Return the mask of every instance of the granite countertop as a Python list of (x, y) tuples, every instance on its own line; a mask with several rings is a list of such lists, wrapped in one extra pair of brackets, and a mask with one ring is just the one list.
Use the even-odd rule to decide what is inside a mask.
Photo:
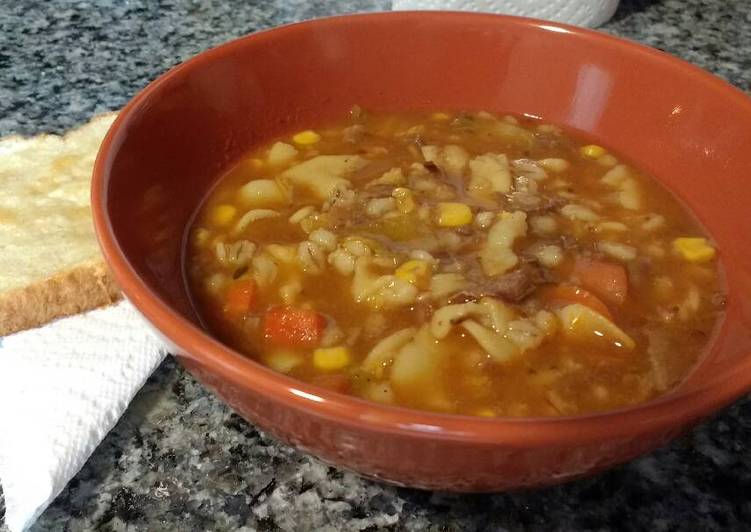
[[(332, 468), (275, 441), (241, 419), (169, 359), (163, 363), (89, 461), (36, 524), (32, 530), (189, 530), (505, 530), (548, 529), (751, 530), (751, 402), (748, 397), (670, 446), (596, 477), (542, 490), (494, 495), (450, 495), (384, 486)], [(234, 2), (190, 0), (146, 0), (48, 1), (0, 2), (0, 135), (63, 131), (96, 113), (121, 107), (133, 94), (166, 69), (204, 49), (255, 30), (287, 22), (336, 13), (389, 8), (389, 2), (379, 0)], [(751, 10), (747, 0), (622, 0), (618, 13), (603, 30), (654, 46), (691, 61), (751, 93)]]

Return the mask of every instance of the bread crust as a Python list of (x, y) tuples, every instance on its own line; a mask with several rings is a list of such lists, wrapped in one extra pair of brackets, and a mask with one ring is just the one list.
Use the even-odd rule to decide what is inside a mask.
[(123, 297), (103, 259), (96, 259), (81, 264), (71, 270), (59, 273), (51, 277), (30, 285), (0, 294), (0, 336), (26, 329), (40, 326), (54, 319), (79, 313), (112, 303)]

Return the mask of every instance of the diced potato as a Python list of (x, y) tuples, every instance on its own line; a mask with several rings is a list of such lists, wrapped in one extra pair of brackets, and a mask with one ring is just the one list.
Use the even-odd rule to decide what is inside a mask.
[(518, 258), (512, 249), (513, 243), (517, 238), (525, 236), (527, 231), (526, 216), (524, 212), (518, 211), (513, 213), (503, 212), (499, 218), (489, 231), (485, 245), (478, 255), (484, 272), (489, 276), (501, 275), (515, 266), (518, 262)]
[(390, 384), (386, 382), (374, 382), (369, 384), (368, 384), (363, 393), (364, 397), (372, 401), (373, 401), (385, 404), (392, 404), (395, 402), (395, 398), (393, 390)]
[(632, 210), (639, 210), (642, 205), (640, 190), (637, 182), (632, 178), (623, 180), (619, 186), (618, 201), (623, 207)]
[(597, 159), (601, 157), (606, 154), (606, 150), (602, 147), (598, 145), (592, 145), (588, 145), (584, 146), (580, 149), (580, 152), (583, 156), (588, 157), (593, 159)]
[(293, 135), (292, 139), (296, 144), (301, 145), (311, 145), (319, 142), (321, 138), (319, 134), (314, 131), (310, 130), (305, 130)]
[(455, 177), (461, 176), (466, 168), (469, 157), (468, 153), (462, 147), (455, 145), (448, 145), (441, 147), (431, 145), (421, 146), (422, 154), (425, 160), (435, 164), (450, 176)]
[(298, 152), (292, 145), (282, 142), (276, 142), (270, 149), (267, 158), (268, 164), (275, 166), (280, 166), (289, 163), (294, 159)]
[(531, 147), (535, 143), (535, 138), (533, 134), (522, 127), (518, 125), (503, 121), (498, 121), (493, 125), (492, 133), (496, 136), (505, 141), (513, 143), (520, 147), (527, 148)]
[(265, 179), (259, 179), (250, 181), (241, 188), (238, 193), (238, 198), (244, 206), (252, 208), (265, 207), (271, 207), (287, 205), (290, 201), (290, 197), (287, 193), (275, 180)]
[(212, 212), (211, 219), (214, 224), (219, 226), (223, 226), (229, 224), (234, 218), (237, 212), (237, 208), (231, 205), (223, 204), (215, 207)]
[(321, 200), (328, 200), (335, 191), (349, 188), (350, 184), (345, 177), (369, 164), (367, 159), (354, 155), (319, 155), (294, 166), (282, 173), (282, 177), (290, 182), (293, 186), (304, 188)]
[(490, 153), (473, 158), (469, 163), (471, 177), (468, 187), (471, 192), (488, 193), (508, 193), (511, 188), (512, 180), (507, 157), (502, 154), (500, 155)]
[(342, 369), (350, 364), (351, 356), (348, 348), (343, 346), (323, 348), (315, 349), (313, 355), (313, 364), (316, 369), (324, 371), (334, 371)]
[(586, 306), (577, 303), (566, 306), (559, 310), (558, 314), (564, 334), (570, 337), (591, 343), (607, 343), (619, 349), (632, 350), (636, 344), (629, 336), (610, 320)]
[(673, 249), (686, 261), (694, 263), (710, 262), (715, 256), (716, 252), (715, 248), (711, 246), (705, 238), (697, 237), (681, 237), (673, 240)]
[(392, 387), (398, 398), (417, 407), (443, 411), (449, 411), (453, 409), (446, 386), (442, 377), (450, 354), (430, 333), (428, 327), (422, 327), (413, 340), (405, 345), (398, 351), (391, 369), (390, 380)]
[(379, 185), (389, 185), (398, 186), (406, 183), (406, 179), (401, 168), (396, 167), (387, 171), (379, 177), (369, 182), (366, 186), (367, 188)]
[(304, 360), (301, 354), (295, 352), (290, 350), (276, 350), (264, 357), (264, 362), (270, 367), (276, 371), (282, 373), (288, 373), (298, 366), (302, 364)]
[(473, 215), (469, 206), (463, 203), (449, 202), (442, 202), (437, 205), (437, 222), (440, 227), (456, 227), (466, 225), (472, 222)]

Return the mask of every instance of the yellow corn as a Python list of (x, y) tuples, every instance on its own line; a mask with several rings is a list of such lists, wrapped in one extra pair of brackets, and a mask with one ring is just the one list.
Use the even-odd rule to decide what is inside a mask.
[(310, 130), (306, 130), (295, 134), (292, 138), (293, 142), (299, 145), (311, 145), (319, 142), (321, 138), (319, 134), (314, 131)]
[(420, 260), (409, 260), (398, 267), (395, 272), (396, 277), (415, 285), (428, 283), (429, 279), (430, 273), (430, 268), (427, 262)]
[(395, 199), (397, 208), (401, 213), (407, 213), (412, 212), (415, 208), (415, 204), (411, 190), (403, 187), (398, 187), (393, 190), (392, 195)]
[(319, 348), (313, 351), (313, 361), (315, 368), (325, 371), (333, 371), (341, 369), (347, 366), (350, 362), (350, 354), (348, 348), (341, 346), (336, 347), (326, 348)]
[(583, 156), (595, 159), (597, 159), (605, 155), (606, 151), (604, 148), (598, 145), (586, 145), (581, 148), (580, 151)]
[(681, 237), (673, 240), (673, 248), (683, 259), (689, 262), (698, 263), (707, 262), (711, 260), (715, 257), (716, 252), (715, 248), (710, 245), (705, 238), (697, 237)]
[(492, 409), (488, 408), (481, 408), (475, 412), (475, 415), (483, 417), (495, 417), (496, 415), (494, 411)]
[(453, 227), (462, 226), (471, 223), (473, 218), (471, 208), (467, 205), (462, 203), (448, 202), (443, 202), (438, 204), (438, 213), (437, 222), (439, 226), (446, 227)]
[(450, 115), (446, 113), (440, 112), (436, 112), (431, 115), (431, 118), (436, 121), (445, 121), (449, 119), (450, 119)]
[(236, 214), (237, 210), (234, 206), (230, 205), (222, 204), (215, 207), (212, 214), (212, 218), (213, 222), (217, 225), (226, 225), (230, 223), (234, 218)]

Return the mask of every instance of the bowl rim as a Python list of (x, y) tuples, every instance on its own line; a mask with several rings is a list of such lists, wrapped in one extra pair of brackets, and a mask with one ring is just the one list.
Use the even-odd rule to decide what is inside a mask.
[(556, 22), (503, 15), (446, 11), (394, 11), (337, 15), (277, 26), (234, 39), (204, 51), (163, 73), (144, 88), (121, 110), (103, 140), (95, 162), (92, 180), (91, 201), (95, 231), (103, 254), (125, 296), (151, 324), (187, 357), (199, 360), (236, 384), (251, 382), (256, 392), (287, 407), (360, 430), (393, 433), (426, 439), (489, 445), (540, 447), (563, 442), (579, 445), (615, 438), (632, 438), (638, 434), (691, 423), (730, 403), (751, 388), (751, 354), (727, 370), (688, 390), (679, 389), (647, 402), (619, 409), (574, 416), (546, 417), (484, 417), (439, 413), (381, 404), (331, 391), (278, 373), (226, 346), (192, 323), (158, 297), (132, 267), (115, 236), (107, 210), (110, 164), (131, 119), (142, 111), (152, 94), (184, 72), (224, 56), (246, 41), (272, 40), (289, 33), (350, 23), (353, 19), (406, 21), (426, 18), (450, 20), (454, 22), (488, 20), (495, 24), (523, 27), (528, 30), (568, 34), (599, 45), (629, 51), (682, 70), (713, 91), (720, 92), (751, 115), (751, 100), (743, 92), (703, 69), (653, 48), (603, 33)]

